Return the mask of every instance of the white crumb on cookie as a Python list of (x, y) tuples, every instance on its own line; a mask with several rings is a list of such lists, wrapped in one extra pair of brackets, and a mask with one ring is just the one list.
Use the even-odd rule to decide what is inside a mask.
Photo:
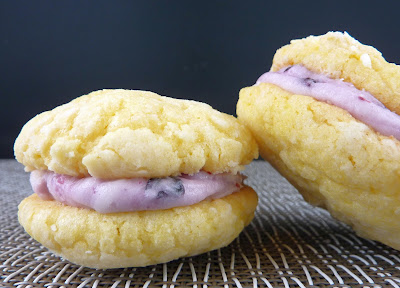
[(352, 45), (351, 47), (350, 45), (350, 50), (356, 52), (360, 51), (359, 50), (356, 46)]
[(368, 68), (372, 68), (372, 65), (370, 56), (366, 53), (365, 53), (360, 56), (360, 60), (361, 60), (363, 65)]

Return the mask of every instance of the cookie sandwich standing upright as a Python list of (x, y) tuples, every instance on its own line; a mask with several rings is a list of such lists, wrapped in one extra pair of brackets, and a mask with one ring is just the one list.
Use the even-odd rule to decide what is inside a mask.
[(400, 250), (400, 70), (399, 66), (386, 62), (379, 51), (372, 47), (361, 44), (346, 33), (330, 32), (325, 35), (308, 37), (304, 39), (295, 40), (277, 51), (270, 71), (262, 75), (253, 86), (242, 89), (237, 106), (238, 119), (251, 129), (259, 145), (261, 156), (267, 160), (301, 192), (305, 199), (314, 204), (328, 209), (333, 216), (352, 226), (360, 236), (380, 241)]
[(25, 169), (30, 172), (30, 182), (35, 193), (23, 200), (19, 206), (19, 221), (31, 236), (55, 253), (75, 263), (94, 268), (112, 268), (148, 265), (167, 262), (180, 257), (195, 255), (228, 245), (253, 218), (258, 196), (251, 188), (244, 185), (240, 170), (258, 155), (258, 148), (249, 131), (232, 116), (221, 113), (202, 103), (163, 97), (151, 92), (124, 90), (101, 90), (78, 98), (53, 110), (42, 113), (30, 120), (23, 128), (15, 143), (14, 149), (17, 160), (25, 165)]

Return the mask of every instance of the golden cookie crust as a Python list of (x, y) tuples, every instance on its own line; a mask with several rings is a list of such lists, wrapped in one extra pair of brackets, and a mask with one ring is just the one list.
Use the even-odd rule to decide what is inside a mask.
[(226, 246), (236, 238), (243, 229), (253, 218), (257, 203), (257, 194), (249, 187), (245, 186), (239, 191), (223, 198), (215, 200), (206, 200), (194, 205), (165, 210), (102, 214), (92, 210), (67, 206), (55, 201), (44, 201), (34, 194), (23, 200), (19, 206), (19, 221), (25, 229), (32, 237), (57, 254), (77, 264), (95, 268), (113, 268), (143, 266), (167, 262), (181, 257), (192, 256)]
[(160, 96), (152, 92), (128, 90), (101, 90), (80, 97), (64, 105), (38, 115), (29, 121), (23, 128), (15, 143), (14, 149), (17, 160), (26, 166), (27, 171), (48, 169), (57, 173), (81, 177), (90, 175), (99, 178), (165, 177), (182, 173), (193, 174), (202, 169), (213, 173), (236, 172), (258, 155), (257, 146), (249, 131), (232, 116), (221, 113), (206, 104), (187, 100), (181, 100)]
[(387, 108), (400, 115), (400, 66), (388, 62), (384, 59), (379, 51), (372, 47), (362, 44), (350, 36), (346, 33), (336, 32), (330, 32), (321, 36), (310, 36), (306, 38), (297, 40), (292, 40), (290, 44), (278, 49), (273, 60), (272, 71), (276, 71), (286, 66), (297, 64), (301, 64), (311, 71), (323, 74), (335, 79), (342, 79), (347, 82), (353, 83), (358, 89), (364, 89), (373, 95), (384, 104)]
[(295, 95), (271, 84), (263, 83), (259, 85), (242, 89), (237, 107), (238, 119), (251, 129), (259, 145), (261, 156), (268, 161), (302, 193), (305, 199), (315, 205), (327, 208), (333, 216), (352, 226), (360, 236), (380, 241), (400, 250), (400, 142), (394, 138), (383, 136), (375, 132), (366, 125), (355, 119), (346, 111), (304, 95)]

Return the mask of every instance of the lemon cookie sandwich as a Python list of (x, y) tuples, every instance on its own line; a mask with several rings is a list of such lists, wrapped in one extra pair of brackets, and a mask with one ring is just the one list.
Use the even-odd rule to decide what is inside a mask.
[(15, 143), (14, 149), (17, 160), (25, 165), (25, 169), (30, 172), (30, 182), (35, 193), (23, 200), (19, 206), (19, 221), (31, 236), (55, 253), (75, 263), (94, 268), (112, 268), (149, 265), (171, 261), (176, 258), (198, 254), (228, 245), (253, 218), (258, 196), (251, 188), (244, 185), (240, 170), (258, 155), (258, 148), (249, 131), (232, 116), (221, 113), (202, 103), (163, 97), (151, 92), (124, 90), (101, 90), (78, 98), (53, 110), (42, 113), (30, 120), (23, 128)]
[(295, 40), (277, 51), (270, 71), (262, 75), (253, 86), (241, 89), (237, 109), (238, 118), (251, 129), (259, 145), (261, 156), (267, 160), (303, 194), (304, 198), (313, 204), (327, 208), (333, 216), (352, 226), (360, 236), (380, 241), (400, 250), (400, 70), (399, 66), (386, 62), (379, 51), (372, 47), (364, 45), (345, 33), (330, 32), (321, 36), (312, 36), (299, 40)]

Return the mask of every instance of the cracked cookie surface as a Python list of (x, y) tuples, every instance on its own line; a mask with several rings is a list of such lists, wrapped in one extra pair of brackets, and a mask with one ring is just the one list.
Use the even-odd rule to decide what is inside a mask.
[(80, 177), (89, 176), (107, 179), (142, 177), (162, 177), (195, 173), (202, 169), (213, 173), (236, 172), (258, 155), (257, 146), (249, 131), (232, 116), (221, 113), (206, 104), (194, 101), (174, 99), (157, 95), (151, 92), (127, 90), (101, 90), (80, 97), (68, 103), (36, 116), (25, 125), (16, 141), (14, 148), (17, 160), (26, 166), (27, 171), (38, 169), (44, 170), (48, 169), (57, 173)]
[(257, 203), (257, 195), (251, 187), (244, 186), (241, 190), (223, 198), (214, 200), (206, 200), (194, 205), (163, 210), (102, 214), (92, 210), (67, 206), (55, 201), (44, 201), (34, 194), (23, 200), (19, 206), (19, 220), (29, 234), (35, 239), (54, 252), (75, 263), (94, 268), (113, 268), (137, 266), (144, 266), (167, 262), (180, 257), (196, 255), (225, 246), (232, 242), (253, 218)]

